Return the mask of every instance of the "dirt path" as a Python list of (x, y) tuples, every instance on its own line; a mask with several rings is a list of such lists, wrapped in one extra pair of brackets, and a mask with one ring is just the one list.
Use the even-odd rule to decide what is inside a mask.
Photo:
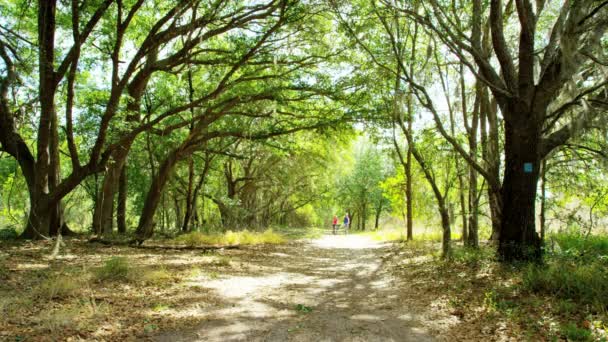
[(423, 326), (421, 317), (407, 304), (412, 298), (404, 298), (404, 294), (391, 276), (382, 266), (390, 250), (390, 245), (375, 242), (365, 237), (350, 235), (329, 235), (318, 239), (267, 249), (258, 253), (246, 251), (230, 263), (235, 264), (227, 274), (194, 277), (188, 285), (203, 295), (217, 297), (216, 304), (194, 309), (182, 314), (201, 318), (204, 322), (190, 331), (168, 332), (153, 338), (157, 341), (432, 341), (431, 333)]

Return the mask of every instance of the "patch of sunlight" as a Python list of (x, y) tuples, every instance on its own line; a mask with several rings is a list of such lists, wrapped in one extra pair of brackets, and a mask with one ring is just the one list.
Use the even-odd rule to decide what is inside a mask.
[(350, 317), (350, 319), (356, 320), (371, 321), (380, 321), (385, 320), (382, 318), (374, 315), (364, 314), (358, 314)]
[(37, 270), (48, 269), (50, 265), (46, 264), (42, 264), (30, 263), (24, 264), (20, 263), (16, 265), (15, 270)]
[(267, 290), (277, 288), (288, 283), (293, 284), (308, 284), (314, 282), (315, 278), (314, 277), (298, 275), (297, 282), (290, 278), (290, 274), (286, 273), (281, 273), (262, 277), (240, 276), (231, 277), (229, 281), (222, 279), (216, 279), (204, 281), (204, 283), (198, 285), (213, 289), (218, 292), (220, 296), (228, 298), (242, 298), (256, 293), (261, 289)]
[(420, 255), (422, 256), (418, 256), (410, 258), (405, 259), (400, 262), (400, 265), (403, 266), (413, 264), (417, 264), (432, 261), (434, 256), (430, 255)]
[(414, 317), (410, 314), (403, 314), (397, 317), (399, 318), (397, 319), (409, 321), (414, 320)]
[(310, 242), (314, 247), (328, 249), (374, 249), (383, 247), (383, 244), (374, 241), (368, 237), (361, 235), (327, 235), (317, 239)]

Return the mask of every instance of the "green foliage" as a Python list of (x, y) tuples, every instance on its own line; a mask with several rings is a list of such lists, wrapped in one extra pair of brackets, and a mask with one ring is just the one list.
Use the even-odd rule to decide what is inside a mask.
[(390, 211), (390, 200), (385, 196), (382, 184), (393, 170), (390, 169), (391, 164), (387, 163), (387, 159), (380, 149), (369, 147), (370, 143), (368, 139), (360, 139), (355, 154), (355, 162), (352, 168), (352, 171), (346, 174), (338, 180), (336, 185), (337, 191), (338, 202), (341, 208), (336, 214), (341, 218), (346, 211), (354, 218), (351, 224), (356, 223), (358, 227), (365, 228), (367, 220), (371, 215), (381, 213), (385, 211)]
[(312, 308), (302, 304), (298, 304), (295, 306), (295, 310), (302, 313), (309, 313), (313, 311), (313, 309)]
[(464, 246), (454, 246), (452, 250), (451, 259), (456, 262), (464, 263), (470, 265), (476, 265), (486, 262), (484, 263), (490, 262), (495, 260), (495, 251), (493, 248), (486, 246), (481, 246), (478, 248), (472, 248)]
[(376, 241), (402, 241), (400, 242), (406, 241), (406, 236), (404, 230), (388, 229), (382, 229), (370, 232), (362, 233), (365, 235), (370, 237)]
[[(608, 237), (601, 235), (592, 235), (586, 236), (576, 232), (568, 232), (566, 233), (558, 233), (550, 236), (549, 249), (554, 257), (562, 257), (575, 258), (587, 261), (604, 261), (608, 263)], [(553, 242), (558, 246), (552, 246)]]
[(528, 265), (523, 272), (523, 287), (531, 291), (541, 293), (550, 294), (562, 299), (572, 300), (580, 304), (587, 304), (593, 306), (596, 310), (601, 311), (605, 310), (608, 305), (608, 273), (606, 266), (599, 263), (580, 264), (561, 260), (558, 262), (551, 262), (546, 265)]
[(592, 335), (590, 330), (585, 328), (580, 328), (574, 323), (570, 322), (562, 326), (560, 330), (561, 332), (568, 341), (593, 341)]
[(9, 240), (13, 240), (18, 238), (18, 233), (14, 228), (10, 227), (8, 228), (6, 228), (0, 229), (0, 241), (5, 240), (3, 241)]
[(95, 280), (100, 281), (128, 281), (132, 279), (132, 269), (127, 258), (123, 257), (111, 257), (104, 262), (103, 266), (102, 266), (94, 271), (94, 276)]

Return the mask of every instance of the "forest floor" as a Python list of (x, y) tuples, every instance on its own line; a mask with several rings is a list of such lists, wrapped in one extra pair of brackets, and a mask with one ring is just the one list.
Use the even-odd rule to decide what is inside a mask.
[[(428, 251), (429, 245), (413, 243), (404, 248), (398, 244), (378, 242), (365, 235), (326, 235), (316, 238), (299, 240), (279, 245), (263, 245), (206, 252), (187, 250), (140, 249), (98, 245), (79, 240), (67, 240), (67, 246), (58, 258), (50, 259), (48, 253), (52, 246), (49, 242), (16, 243), (1, 246), (0, 253), (0, 312), (5, 319), (0, 320), (0, 341), (79, 341), (83, 340), (116, 341), (392, 341), (517, 341), (526, 339), (516, 322), (492, 313), (485, 289), (503, 281), (491, 275), (491, 270), (481, 269), (472, 274), (446, 264), (440, 264)], [(112, 255), (129, 261), (128, 274), (121, 280), (99, 281), (99, 270)]]

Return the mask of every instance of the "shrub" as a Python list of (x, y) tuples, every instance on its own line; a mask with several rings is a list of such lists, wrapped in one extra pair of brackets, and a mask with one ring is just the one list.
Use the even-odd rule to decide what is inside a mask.
[(131, 268), (128, 263), (128, 259), (124, 257), (112, 257), (105, 261), (103, 266), (94, 271), (94, 276), (97, 281), (128, 281), (132, 275)]
[(557, 243), (558, 249), (553, 256), (571, 258), (576, 258), (582, 260), (588, 260), (593, 261), (599, 259), (597, 258), (606, 260), (608, 257), (608, 236), (603, 236), (595, 235), (585, 236), (579, 233), (559, 233), (551, 236), (551, 240)]
[(472, 265), (477, 264), (481, 262), (487, 261), (491, 261), (495, 259), (495, 253), (493, 249), (489, 247), (485, 246), (481, 246), (477, 248), (453, 246), (452, 253), (451, 257), (453, 261), (464, 263)]
[(550, 294), (562, 299), (569, 299), (581, 304), (589, 304), (595, 306), (598, 310), (602, 310), (608, 306), (608, 275), (608, 271), (605, 266), (597, 262), (593, 263), (581, 264), (561, 261), (542, 266), (536, 265), (530, 265), (523, 271), (523, 287), (536, 293), (537, 292)]
[(575, 323), (569, 323), (561, 327), (561, 331), (565, 338), (566, 337), (568, 341), (592, 341), (592, 335), (590, 330), (583, 328), (579, 328)]

